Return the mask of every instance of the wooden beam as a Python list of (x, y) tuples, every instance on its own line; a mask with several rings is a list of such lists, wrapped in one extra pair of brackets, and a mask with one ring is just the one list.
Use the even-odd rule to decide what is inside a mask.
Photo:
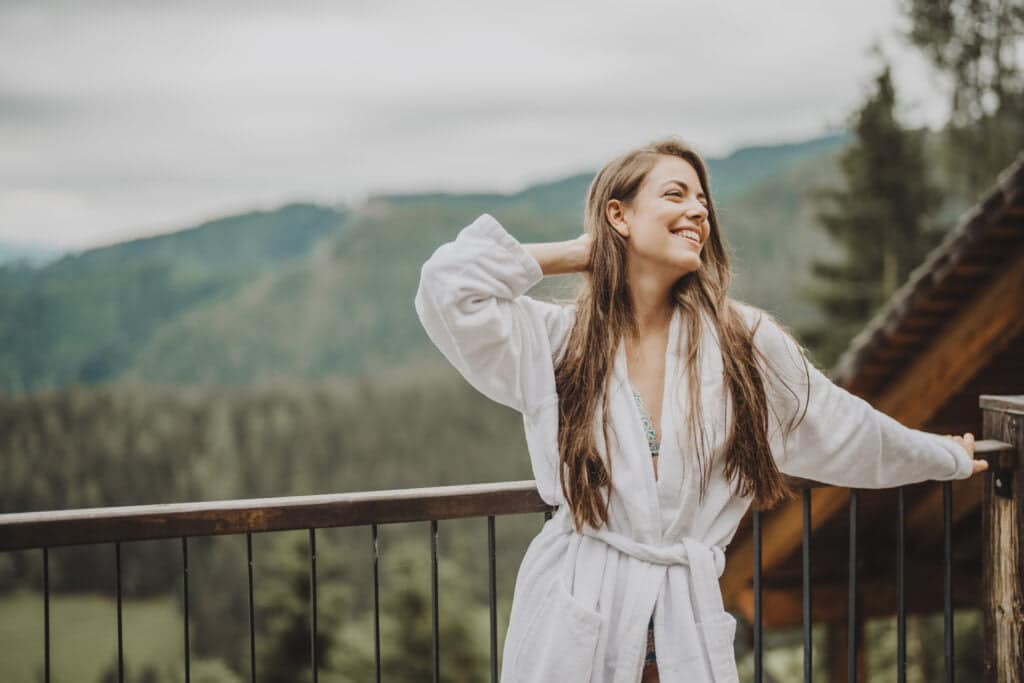
[(924, 352), (916, 356), (907, 369), (883, 392), (871, 401), (877, 408), (907, 425), (915, 426), (923, 424), (930, 418), (976, 374), (986, 365), (989, 360), (1024, 329), (1024, 250), (1021, 250), (977, 297), (957, 315)]
[(996, 463), (990, 462), (991, 471), (985, 475), (982, 509), (982, 535), (984, 612), (984, 680), (1002, 683), (1024, 683), (1024, 397), (995, 397), (983, 396), (980, 401), (983, 412), (983, 431), (986, 439), (996, 439), (1011, 445), (1014, 450), (1007, 453)]
[[(762, 593), (762, 624), (764, 628), (784, 630), (799, 628), (802, 623), (802, 592), (800, 588), (763, 588)], [(943, 575), (941, 571), (930, 571), (930, 567), (920, 567), (908, 572), (906, 603), (908, 613), (933, 614), (942, 610)], [(866, 618), (892, 616), (896, 614), (897, 597), (895, 576), (858, 578), (859, 595), (858, 610)], [(814, 584), (812, 595), (812, 623), (845, 623), (848, 615), (848, 584), (843, 581)], [(981, 589), (976, 581), (960, 581), (954, 584), (953, 607), (977, 608), (981, 599)], [(752, 587), (738, 592), (731, 610), (735, 611), (748, 623), (752, 625), (754, 597)]]
[(845, 681), (849, 683), (867, 683), (867, 668), (866, 645), (864, 634), (864, 614), (859, 614), (856, 621), (857, 637), (857, 647), (855, 655), (857, 665), (855, 682), (849, 681), (848, 671), (849, 659), (850, 654), (848, 648), (849, 627), (847, 621), (842, 621), (830, 623), (826, 631), (826, 662), (829, 674), (828, 681)]
[[(796, 499), (766, 514), (762, 521), (762, 568), (767, 571), (783, 563), (795, 549), (800, 547), (802, 540), (802, 500)], [(719, 580), (727, 607), (735, 593), (748, 587), (751, 581), (753, 557), (753, 538), (751, 533), (729, 545), (725, 571)], [(848, 490), (829, 487), (820, 487), (811, 492), (811, 533), (847, 504), (849, 497)]]
[[(907, 537), (916, 545), (928, 546), (942, 538), (944, 531), (942, 522), (943, 514), (943, 494), (941, 485), (934, 485), (927, 492), (907, 513), (906, 521)], [(953, 508), (952, 512), (954, 526), (976, 509), (982, 500), (983, 484), (983, 476), (973, 476), (969, 479), (953, 481)]]
[[(941, 333), (934, 344), (916, 358), (888, 389), (871, 401), (875, 407), (909, 427), (920, 427), (997, 353), (1024, 329), (1024, 250), (1021, 250), (977, 297), (971, 305), (964, 308)], [(763, 544), (762, 567), (765, 573), (782, 562), (800, 547), (802, 503), (796, 500), (784, 504), (765, 518)], [(721, 584), (726, 605), (735, 604), (736, 593), (749, 587), (752, 575), (753, 539), (749, 534), (735, 539)], [(813, 496), (812, 532), (848, 503), (848, 489), (830, 487), (817, 490)]]

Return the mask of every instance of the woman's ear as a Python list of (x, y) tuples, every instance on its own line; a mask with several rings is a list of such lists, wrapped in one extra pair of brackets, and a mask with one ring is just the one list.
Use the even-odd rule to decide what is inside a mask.
[(612, 199), (608, 201), (605, 211), (607, 219), (615, 230), (624, 237), (629, 237), (630, 231), (628, 224), (625, 217), (625, 208), (621, 201), (617, 199)]

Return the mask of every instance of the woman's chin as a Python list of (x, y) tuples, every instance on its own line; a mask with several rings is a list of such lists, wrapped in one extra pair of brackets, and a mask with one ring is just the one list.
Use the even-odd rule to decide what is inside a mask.
[(675, 260), (675, 264), (681, 272), (681, 276), (699, 270), (702, 264), (699, 254), (694, 253), (689, 258), (685, 257)]

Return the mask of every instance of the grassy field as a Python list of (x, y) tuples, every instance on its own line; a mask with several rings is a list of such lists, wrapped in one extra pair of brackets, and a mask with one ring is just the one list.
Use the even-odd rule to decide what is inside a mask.
[[(91, 683), (99, 680), (104, 671), (116, 666), (117, 648), (116, 602), (111, 597), (96, 595), (58, 595), (51, 598), (50, 607), (52, 680), (56, 682)], [(181, 666), (183, 651), (181, 614), (171, 596), (153, 599), (127, 600), (123, 603), (123, 631), (126, 670), (139, 671), (148, 666), (155, 666), (158, 671), (171, 671)], [(42, 594), (33, 592), (19, 592), (0, 598), (0, 681), (31, 682), (42, 680), (44, 650), (43, 607)]]

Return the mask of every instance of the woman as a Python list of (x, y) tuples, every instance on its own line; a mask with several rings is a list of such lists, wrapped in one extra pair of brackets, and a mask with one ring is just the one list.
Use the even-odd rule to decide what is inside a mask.
[[(736, 620), (724, 610), (717, 579), (725, 567), (724, 551), (749, 505), (765, 509), (790, 496), (783, 474), (851, 487), (892, 487), (917, 481), (966, 478), (986, 465), (973, 459), (973, 436), (949, 438), (906, 428), (832, 383), (808, 362), (800, 346), (765, 312), (726, 297), (730, 274), (725, 243), (717, 222), (704, 163), (698, 153), (673, 137), (624, 154), (601, 169), (587, 192), (584, 236), (565, 242), (521, 244), (491, 216), (483, 214), (433, 254), (423, 267), (414, 306), (429, 337), (465, 378), (483, 394), (522, 413), (531, 464), (541, 498), (558, 509), (529, 546), (518, 572), (502, 661), (503, 683), (584, 682), (607, 683), (737, 681), (733, 647)], [(573, 305), (561, 306), (524, 295), (543, 275), (583, 272), (584, 285)]]

